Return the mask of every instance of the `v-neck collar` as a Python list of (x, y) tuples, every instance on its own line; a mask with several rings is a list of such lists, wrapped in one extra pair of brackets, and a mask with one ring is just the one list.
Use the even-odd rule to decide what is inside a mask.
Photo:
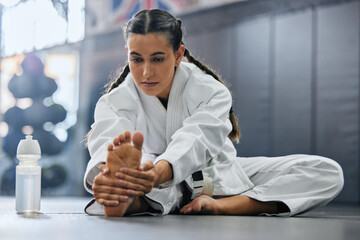
[(177, 69), (174, 76), (168, 99), (167, 108), (165, 108), (159, 99), (155, 96), (149, 96), (142, 92), (136, 84), (134, 83), (143, 105), (144, 109), (147, 113), (155, 118), (166, 130), (166, 141), (168, 145), (171, 141), (171, 137), (175, 132), (178, 129), (182, 126), (184, 118), (183, 109), (183, 99), (182, 95), (186, 84), (189, 77), (189, 73), (185, 69), (184, 63), (181, 63)]
[(168, 100), (168, 105), (166, 123), (166, 136), (167, 144), (171, 143), (171, 137), (176, 131), (178, 129), (182, 127), (184, 118), (183, 107), (184, 109), (183, 102), (183, 94), (189, 75), (184, 68), (183, 63), (180, 64), (176, 71), (170, 92)]

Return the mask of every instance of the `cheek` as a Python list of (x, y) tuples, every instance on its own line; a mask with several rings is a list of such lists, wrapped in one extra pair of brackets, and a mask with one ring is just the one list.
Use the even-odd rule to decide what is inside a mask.
[(141, 68), (133, 64), (129, 64), (129, 67), (130, 71), (134, 77), (140, 76), (138, 75), (141, 74)]
[(175, 68), (174, 64), (170, 63), (172, 64), (165, 64), (167, 65), (163, 67), (159, 72), (161, 72), (161, 75), (170, 77), (173, 76)]

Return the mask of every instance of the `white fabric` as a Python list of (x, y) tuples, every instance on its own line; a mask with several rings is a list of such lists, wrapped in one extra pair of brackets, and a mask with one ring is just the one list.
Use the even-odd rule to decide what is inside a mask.
[[(136, 130), (141, 131), (145, 138), (143, 147), (144, 155), (141, 162), (148, 160), (150, 153), (154, 163), (162, 159), (170, 161), (173, 171), (173, 180), (166, 189), (155, 189), (146, 196), (160, 203), (164, 209), (165, 214), (171, 212), (174, 206), (180, 202), (176, 199), (182, 197), (176, 191), (176, 186), (196, 171), (202, 169), (206, 175), (213, 179), (213, 194), (224, 195), (238, 194), (252, 188), (253, 185), (241, 168), (236, 168), (234, 161), (236, 157), (236, 152), (231, 142), (227, 137), (232, 128), (228, 115), (231, 104), (231, 95), (228, 89), (210, 76), (205, 74), (193, 64), (181, 63), (176, 72), (169, 97), (167, 111), (157, 97), (144, 95), (135, 85), (131, 73), (120, 86), (100, 98), (95, 109), (95, 121), (92, 127), (92, 132), (89, 137), (89, 149), (91, 157), (85, 175), (85, 187), (90, 192), (92, 183), (100, 163), (106, 160), (106, 147), (118, 134), (128, 130), (132, 132)], [(170, 196), (174, 196), (173, 200)]]
[(94, 178), (98, 173), (100, 164), (106, 161), (107, 145), (112, 142), (114, 137), (126, 130), (132, 131), (141, 131), (144, 135), (143, 156), (141, 161), (151, 160), (155, 163), (162, 159), (167, 160), (173, 167), (173, 180), (146, 195), (148, 203), (163, 214), (171, 213), (180, 206), (182, 195), (179, 184), (196, 171), (202, 170), (204, 175), (212, 181), (212, 195), (217, 196), (224, 196), (235, 195), (246, 192), (255, 196), (256, 191), (250, 191), (254, 186), (244, 169), (249, 170), (245, 164), (246, 160), (236, 158), (236, 151), (228, 136), (232, 128), (229, 118), (229, 110), (231, 106), (231, 95), (228, 89), (210, 76), (205, 74), (193, 64), (182, 62), (176, 72), (170, 93), (166, 110), (157, 97), (144, 95), (134, 82), (130, 72), (125, 81), (109, 93), (102, 96), (97, 103), (95, 111), (95, 121), (92, 127), (92, 132), (89, 137), (88, 145), (91, 158), (87, 167), (84, 179), (85, 188), (92, 194), (91, 186)]
[(238, 162), (243, 168), (256, 187), (242, 194), (261, 201), (277, 201), (285, 203), (289, 207), (290, 212), (281, 215), (293, 215), (303, 213), (317, 207), (325, 205), (339, 194), (344, 184), (343, 173), (339, 164), (332, 160), (324, 157), (312, 155), (296, 155), (268, 158), (270, 157), (264, 157), (238, 158)]

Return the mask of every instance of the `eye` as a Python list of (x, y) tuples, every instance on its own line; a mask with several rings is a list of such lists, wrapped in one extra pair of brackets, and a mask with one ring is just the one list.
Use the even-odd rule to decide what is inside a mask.
[(131, 61), (135, 63), (140, 63), (144, 60), (141, 58), (132, 58)]
[(165, 59), (160, 57), (156, 57), (151, 60), (156, 63), (163, 62), (164, 60)]

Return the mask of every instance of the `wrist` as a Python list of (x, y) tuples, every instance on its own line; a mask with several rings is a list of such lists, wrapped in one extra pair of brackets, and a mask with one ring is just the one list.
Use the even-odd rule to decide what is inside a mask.
[(171, 164), (166, 160), (159, 160), (155, 165), (155, 169), (154, 167), (155, 173), (155, 186), (157, 186), (167, 183), (173, 179), (173, 173)]

